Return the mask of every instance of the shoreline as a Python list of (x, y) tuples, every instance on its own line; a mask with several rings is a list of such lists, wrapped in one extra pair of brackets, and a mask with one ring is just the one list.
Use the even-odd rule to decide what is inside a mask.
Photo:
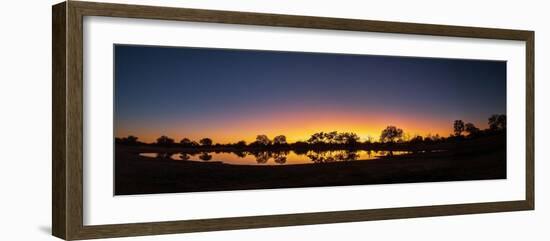
[(263, 189), (340, 186), (430, 182), (475, 180), (506, 179), (506, 140), (487, 139), (481, 142), (459, 145), (445, 152), (422, 153), (385, 157), (375, 160), (359, 160), (322, 163), (280, 165), (235, 165), (216, 162), (214, 159), (206, 162), (166, 160), (155, 158), (142, 157), (137, 154), (141, 148), (118, 146), (115, 150), (115, 195), (220, 191)]

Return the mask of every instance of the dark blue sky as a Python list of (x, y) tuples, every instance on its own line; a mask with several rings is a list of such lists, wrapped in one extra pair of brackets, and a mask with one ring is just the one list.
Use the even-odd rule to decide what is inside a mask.
[[(313, 120), (304, 122), (304, 118), (317, 118), (322, 114), (342, 117), (326, 119), (346, 125), (345, 115), (355, 118), (365, 117), (365, 123), (380, 121), (403, 123), (422, 119), (443, 124), (459, 118), (485, 128), (488, 115), (506, 112), (506, 63), (501, 61), (488, 61), (333, 54), (170, 47), (115, 45), (115, 127), (117, 136), (131, 134), (142, 135), (144, 140), (150, 139), (157, 135), (165, 134), (177, 137), (199, 135), (200, 131), (216, 134), (211, 130), (223, 128), (224, 123), (250, 123), (242, 120), (254, 120), (258, 127), (253, 131), (261, 131), (263, 122), (266, 133), (270, 130), (275, 114), (280, 113), (281, 119), (295, 123), (289, 123), (289, 129), (299, 128), (298, 123), (317, 123)], [(442, 127), (434, 126), (434, 130), (420, 130), (416, 127), (411, 127), (415, 132), (438, 133)], [(238, 124), (233, 124), (231, 128), (240, 128)], [(284, 127), (278, 127), (277, 131), (285, 131)], [(261, 133), (250, 133), (251, 137)], [(386, 115), (387, 120), (379, 120)], [(243, 132), (249, 129), (242, 127)]]

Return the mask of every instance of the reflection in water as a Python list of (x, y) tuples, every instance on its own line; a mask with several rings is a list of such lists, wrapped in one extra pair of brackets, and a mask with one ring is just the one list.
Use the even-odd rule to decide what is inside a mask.
[[(204, 161), (208, 161), (212, 159), (213, 156), (211, 155), (207, 152), (203, 152), (202, 154), (198, 156), (199, 159)], [(218, 154), (220, 153), (215, 153)]]
[(268, 162), (267, 161), (271, 158), (271, 152), (263, 151), (259, 152), (255, 152), (251, 154), (256, 158), (256, 162), (259, 164), (263, 164)]
[[(160, 159), (165, 159), (189, 161), (208, 161), (213, 160), (229, 164), (242, 165), (282, 165), (295, 164), (318, 163), (324, 163), (361, 160), (375, 160), (381, 157), (402, 155), (412, 153), (408, 151), (388, 151), (366, 150), (338, 150), (316, 151), (311, 150), (303, 151), (258, 151), (248, 152), (244, 151), (226, 152), (175, 153), (140, 153), (141, 156)], [(442, 151), (440, 150), (435, 150), (431, 152)]]
[(352, 161), (356, 160), (361, 156), (356, 152), (358, 151), (342, 150), (335, 150), (333, 151), (325, 151), (321, 152), (309, 151), (307, 154), (308, 158), (310, 158), (312, 162), (317, 163), (324, 163), (340, 161)]
[(180, 158), (182, 160), (189, 160), (190, 158), (189, 154), (185, 153), (180, 153), (179, 159)]
[(273, 155), (274, 162), (278, 164), (285, 164), (287, 160), (287, 156), (289, 153), (289, 151), (281, 151), (277, 152), (274, 152)]
[(368, 150), (367, 149), (366, 154), (369, 159), (372, 158), (372, 150)]
[(170, 159), (172, 155), (171, 153), (157, 153), (156, 156), (156, 158), (163, 159)]
[(241, 158), (242, 158), (246, 157), (247, 153), (243, 151), (237, 151), (233, 152), (235, 155)]

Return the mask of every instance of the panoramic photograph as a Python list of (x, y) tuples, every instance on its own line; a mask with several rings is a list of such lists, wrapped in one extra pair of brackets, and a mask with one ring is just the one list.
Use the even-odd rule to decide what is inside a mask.
[(114, 49), (114, 195), (122, 195), (317, 187), (506, 179), (506, 61), (457, 59), (257, 50), (128, 45), (115, 44)]

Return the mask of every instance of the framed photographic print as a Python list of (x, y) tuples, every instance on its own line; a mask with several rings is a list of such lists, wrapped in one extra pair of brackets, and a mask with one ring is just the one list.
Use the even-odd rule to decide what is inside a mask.
[(534, 210), (534, 32), (530, 31), (268, 14), (68, 1), (53, 6), (53, 235), (68, 240), (360, 221), (527, 210)]

